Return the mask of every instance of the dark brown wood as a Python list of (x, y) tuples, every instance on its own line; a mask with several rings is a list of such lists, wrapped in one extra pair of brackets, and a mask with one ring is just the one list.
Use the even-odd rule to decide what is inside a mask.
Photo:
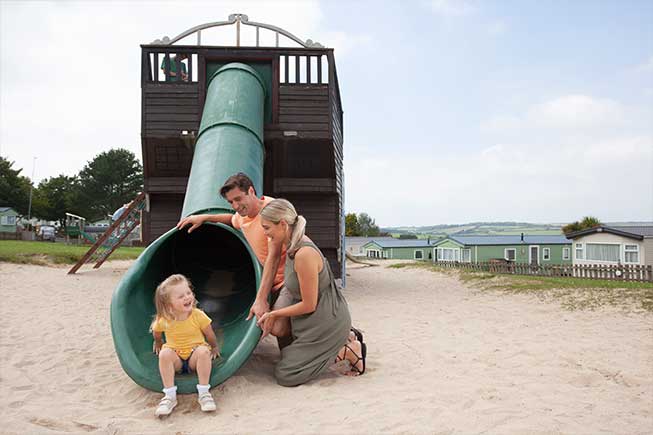
[(272, 112), (271, 117), (274, 124), (278, 123), (279, 115), (279, 83), (280, 79), (279, 64), (279, 56), (275, 56), (272, 60), (272, 81), (271, 98)]
[(302, 56), (295, 56), (295, 79), (294, 83), (301, 83), (300, 74), (300, 57)]
[[(342, 123), (338, 89), (332, 89), (337, 80), (331, 49), (250, 48), (246, 47), (143, 46), (142, 101), (142, 141), (145, 188), (150, 198), (150, 212), (143, 213), (142, 232), (144, 240), (150, 242), (176, 224), (179, 218), (192, 158), (192, 149), (187, 148), (179, 136), (180, 130), (194, 130), (199, 129), (207, 86), (206, 67), (208, 62), (268, 62), (272, 65), (271, 122), (265, 125), (264, 144), (266, 148), (264, 170), (264, 194), (283, 195), (292, 201), (309, 222), (307, 230), (330, 261), (336, 275), (341, 276), (338, 254), (343, 209), (342, 144)], [(188, 68), (189, 82), (158, 82), (160, 56), (176, 55), (177, 60), (182, 52), (189, 55)], [(294, 71), (295, 79), (290, 83), (290, 55), (295, 59)], [(323, 59), (329, 62), (329, 77), (325, 77)], [(196, 67), (197, 82), (191, 82)], [(279, 73), (282, 61), (285, 68), (284, 74)], [(301, 64), (303, 57), (306, 61), (306, 71)], [(148, 66), (152, 72), (152, 77), (146, 75)], [(311, 64), (314, 56), (317, 62), (316, 68)], [(305, 70), (307, 75), (303, 81), (301, 75)], [(151, 65), (153, 57), (157, 65)]]
[(320, 85), (314, 84), (310, 85), (302, 84), (303, 85), (290, 86), (282, 85), (280, 88), (280, 95), (288, 96), (292, 95), (307, 96), (307, 95), (322, 96), (328, 99), (329, 91), (328, 87), (325, 85)]
[[(142, 191), (130, 204), (118, 219), (111, 224), (103, 234), (98, 237), (96, 241), (82, 257), (68, 272), (68, 274), (73, 274), (84, 264), (89, 261), (95, 252), (105, 244), (115, 230), (119, 228), (122, 224), (130, 219), (130, 214), (140, 206), (146, 198), (146, 194)], [(104, 260), (118, 247), (136, 225), (136, 222), (126, 234), (125, 234), (116, 242), (109, 247), (109, 251), (105, 255)], [(103, 261), (96, 264), (96, 268), (102, 264)]]

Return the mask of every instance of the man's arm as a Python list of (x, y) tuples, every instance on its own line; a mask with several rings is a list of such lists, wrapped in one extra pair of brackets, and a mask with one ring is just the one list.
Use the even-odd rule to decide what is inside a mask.
[(188, 225), (192, 226), (188, 229), (188, 233), (190, 233), (194, 230), (200, 226), (205, 222), (212, 222), (221, 223), (227, 225), (232, 226), (232, 221), (231, 223), (232, 215), (230, 214), (215, 214), (211, 215), (208, 214), (204, 215), (192, 215), (181, 219), (176, 226), (179, 231)]
[(251, 308), (247, 320), (249, 320), (254, 315), (259, 318), (270, 309), (268, 298), (270, 291), (271, 291), (281, 258), (282, 242), (271, 240), (268, 243), (268, 254), (265, 261), (261, 280), (255, 301)]

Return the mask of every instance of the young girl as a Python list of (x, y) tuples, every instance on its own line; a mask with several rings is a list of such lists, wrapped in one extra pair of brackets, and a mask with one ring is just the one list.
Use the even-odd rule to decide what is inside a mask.
[[(156, 288), (155, 297), (156, 315), (151, 327), (155, 340), (154, 349), (159, 358), (159, 368), (164, 388), (164, 397), (160, 402), (155, 412), (157, 416), (169, 415), (177, 404), (176, 395), (177, 388), (174, 384), (175, 372), (186, 373), (197, 371), (199, 383), (197, 387), (199, 403), (202, 411), (214, 411), (216, 407), (210, 392), (209, 381), (213, 359), (219, 355), (216, 337), (211, 327), (211, 319), (202, 311), (196, 308), (197, 302), (194, 296), (191, 283), (183, 274), (173, 274), (166, 279)], [(165, 333), (166, 339), (163, 343), (162, 333)]]

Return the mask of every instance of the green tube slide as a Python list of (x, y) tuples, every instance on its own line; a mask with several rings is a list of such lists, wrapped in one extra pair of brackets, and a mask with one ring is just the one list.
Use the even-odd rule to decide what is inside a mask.
[[(158, 369), (158, 357), (152, 352), (153, 340), (149, 327), (155, 313), (153, 298), (156, 286), (170, 274), (181, 273), (189, 277), (194, 286), (198, 304), (213, 320), (212, 325), (221, 348), (221, 358), (213, 362), (210, 383), (214, 386), (224, 382), (243, 365), (257, 345), (261, 332), (253, 319), (246, 321), (249, 308), (254, 301), (261, 275), (261, 267), (255, 255), (240, 232), (221, 224), (205, 224), (191, 233), (172, 229), (157, 239), (144, 251), (125, 275), (114, 292), (110, 310), (112, 334), (117, 355), (124, 370), (139, 385), (155, 391), (163, 389)], [(204, 109), (197, 140), (183, 208), (182, 216), (205, 213), (232, 213), (231, 207), (219, 194), (218, 189), (230, 175), (243, 171), (251, 177), (257, 192), (262, 192), (264, 154), (263, 139), (263, 125), (265, 86), (260, 76), (247, 64), (231, 63), (219, 69), (209, 80)], [(195, 374), (176, 375), (176, 384), (180, 393), (194, 393), (197, 378)]]

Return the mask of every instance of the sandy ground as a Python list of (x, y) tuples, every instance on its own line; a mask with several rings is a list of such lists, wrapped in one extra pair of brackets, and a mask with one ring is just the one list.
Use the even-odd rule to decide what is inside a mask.
[(66, 276), (66, 269), (0, 263), (1, 313), (0, 434), (87, 432), (114, 434), (131, 433), (453, 433), (543, 434), (566, 433), (650, 433), (653, 428), (653, 315), (627, 313), (610, 309), (568, 312), (554, 302), (543, 302), (532, 296), (477, 292), (448, 276), (421, 270), (353, 267), (349, 270), (347, 296), (355, 323), (364, 331), (369, 348), (367, 374), (357, 379), (331, 374), (295, 389), (277, 386), (272, 375), (278, 352), (272, 341), (264, 340), (244, 367), (224, 384), (212, 390), (219, 410), (211, 416), (200, 412), (194, 395), (182, 396), (172, 416), (157, 420), (152, 413), (161, 395), (138, 387), (122, 370), (114, 352), (109, 322), (110, 295), (130, 263), (112, 261), (98, 270), (83, 269), (78, 275)]

